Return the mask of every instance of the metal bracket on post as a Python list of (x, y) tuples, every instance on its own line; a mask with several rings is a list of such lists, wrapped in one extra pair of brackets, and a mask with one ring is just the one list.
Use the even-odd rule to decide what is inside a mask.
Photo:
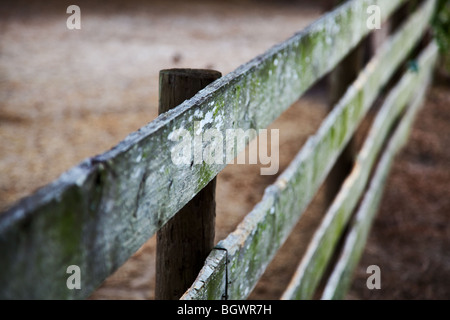
[(225, 251), (226, 256), (225, 257), (225, 291), (223, 295), (222, 296), (222, 300), (228, 300), (229, 297), (228, 292), (228, 283), (229, 285), (228, 276), (228, 265), (230, 261), (229, 262), (228, 255), (228, 250), (224, 248), (218, 247), (217, 246), (212, 249), (214, 250), (218, 250)]

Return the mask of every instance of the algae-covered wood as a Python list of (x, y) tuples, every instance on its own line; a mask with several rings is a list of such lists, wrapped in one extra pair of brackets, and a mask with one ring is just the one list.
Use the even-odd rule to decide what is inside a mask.
[[(340, 152), (383, 86), (420, 37), (427, 24), (427, 19), (431, 14), (434, 2), (429, 0), (421, 10), (414, 15), (402, 29), (386, 42), (362, 72), (341, 100), (323, 122), (317, 133), (307, 141), (305, 145), (290, 165), (274, 184), (268, 187), (261, 202), (249, 213), (235, 231), (224, 240), (219, 242), (219, 246), (227, 250), (229, 260), (228, 269), (228, 295), (232, 299), (242, 299), (247, 297), (277, 251), (282, 244), (323, 181)], [(191, 288), (181, 299), (220, 299), (223, 293), (224, 284), (216, 281), (223, 281), (225, 254), (221, 252), (212, 252), (212, 260), (207, 260), (204, 268)]]
[[(211, 84), (192, 98), (130, 135), (110, 151), (85, 161), (62, 175), (59, 179), (18, 203), (0, 216), (0, 298), (85, 298), (104, 280), (120, 266), (150, 237), (224, 168), (226, 164), (213, 164), (175, 165), (171, 159), (171, 151), (177, 143), (168, 138), (181, 127), (194, 134), (194, 127), (197, 120), (205, 128), (215, 128), (224, 134), (229, 128), (254, 129), (265, 128), (287, 108), (318, 79), (333, 68), (360, 39), (370, 31), (366, 26), (367, 6), (375, 3), (382, 8), (383, 20), (405, 0), (352, 0), (321, 18), (306, 29)], [(81, 290), (69, 290), (66, 286), (66, 267), (77, 264), (81, 270)], [(241, 150), (232, 150), (234, 156)]]
[(434, 50), (432, 46), (431, 49), (424, 52), (418, 60), (419, 73), (411, 71), (404, 75), (401, 80), (389, 94), (374, 121), (362, 148), (357, 157), (354, 168), (342, 187), (326, 214), (323, 221), (314, 235), (307, 251), (282, 298), (287, 299), (311, 299), (332, 257), (334, 250), (338, 243), (352, 213), (365, 189), (372, 168), (381, 148), (393, 125), (415, 92), (426, 86), (429, 73), (434, 63), (435, 57), (430, 50)]
[(412, 102), (401, 122), (389, 142), (388, 146), (376, 168), (373, 178), (351, 225), (350, 230), (344, 244), (342, 253), (325, 287), (322, 297), (322, 299), (343, 299), (349, 287), (353, 272), (359, 260), (365, 246), (369, 230), (379, 205), (388, 173), (396, 153), (405, 143), (414, 118), (423, 100), (437, 54), (437, 47), (433, 44), (428, 49), (426, 53), (432, 62), (420, 69), (425, 75), (417, 89)]

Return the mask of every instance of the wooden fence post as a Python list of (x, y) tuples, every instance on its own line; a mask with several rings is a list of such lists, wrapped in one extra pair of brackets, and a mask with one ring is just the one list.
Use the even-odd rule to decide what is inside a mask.
[[(205, 187), (171, 219), (157, 232), (156, 279), (155, 298), (159, 300), (170, 300), (179, 299), (195, 280), (197, 275), (203, 266), (204, 261), (214, 246), (215, 226), (215, 193), (216, 177)], [(159, 114), (165, 112), (175, 107), (198, 92), (212, 82), (221, 77), (221, 73), (213, 70), (183, 69), (169, 69), (160, 71)]]

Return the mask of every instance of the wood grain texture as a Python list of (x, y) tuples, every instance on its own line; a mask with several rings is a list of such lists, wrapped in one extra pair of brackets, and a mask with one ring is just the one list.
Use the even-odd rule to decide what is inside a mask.
[[(176, 108), (161, 115), (156, 119), (132, 134), (112, 149), (102, 154), (84, 161), (64, 174), (60, 178), (21, 201), (0, 216), (0, 298), (85, 298), (132, 255), (143, 244), (220, 172), (227, 164), (174, 165), (171, 159), (171, 151), (175, 144), (168, 136), (181, 127), (193, 133), (193, 121), (201, 121), (206, 128), (213, 127), (224, 133), (226, 129), (239, 128), (244, 130), (265, 128), (296, 100), (317, 80), (333, 68), (369, 31), (365, 26), (367, 5), (380, 4), (384, 20), (405, 0), (354, 0), (346, 3), (318, 20), (306, 29), (216, 81)], [(65, 284), (67, 279), (66, 268), (70, 265), (78, 265), (81, 269), (81, 290), (68, 290)], [(232, 150), (233, 156), (242, 150)], [(327, 152), (321, 151), (319, 156), (326, 156)], [(326, 150), (326, 144), (317, 147)]]
[(427, 86), (430, 71), (434, 63), (435, 57), (428, 49), (418, 59), (419, 73), (407, 72), (387, 97), (374, 121), (362, 148), (357, 157), (355, 165), (351, 173), (344, 183), (342, 188), (325, 215), (323, 221), (314, 235), (307, 251), (282, 298), (287, 299), (311, 299), (331, 259), (332, 255), (353, 212), (367, 184), (371, 170), (393, 125), (405, 108), (406, 104), (410, 101), (414, 93)]
[[(263, 198), (245, 218), (235, 231), (217, 245), (228, 251), (228, 272), (229, 276), (228, 295), (231, 299), (243, 299), (247, 297), (271, 260), (284, 241), (323, 181), (340, 152), (375, 99), (378, 93), (420, 37), (426, 27), (434, 7), (434, 1), (427, 1), (420, 12), (416, 13), (401, 30), (388, 40), (364, 69), (340, 101), (323, 122), (316, 134), (309, 139), (286, 170), (280, 176), (275, 183), (266, 189)], [(220, 299), (224, 292), (224, 269), (225, 254), (221, 252), (213, 252), (192, 287), (183, 295), (182, 299)]]

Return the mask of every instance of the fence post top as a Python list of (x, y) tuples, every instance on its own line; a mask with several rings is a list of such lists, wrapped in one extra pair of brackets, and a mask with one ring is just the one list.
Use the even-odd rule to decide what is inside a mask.
[(166, 69), (160, 70), (160, 76), (163, 75), (186, 76), (185, 77), (204, 79), (216, 79), (221, 77), (221, 72), (215, 70), (209, 69), (202, 69), (180, 68), (172, 68), (170, 69)]

